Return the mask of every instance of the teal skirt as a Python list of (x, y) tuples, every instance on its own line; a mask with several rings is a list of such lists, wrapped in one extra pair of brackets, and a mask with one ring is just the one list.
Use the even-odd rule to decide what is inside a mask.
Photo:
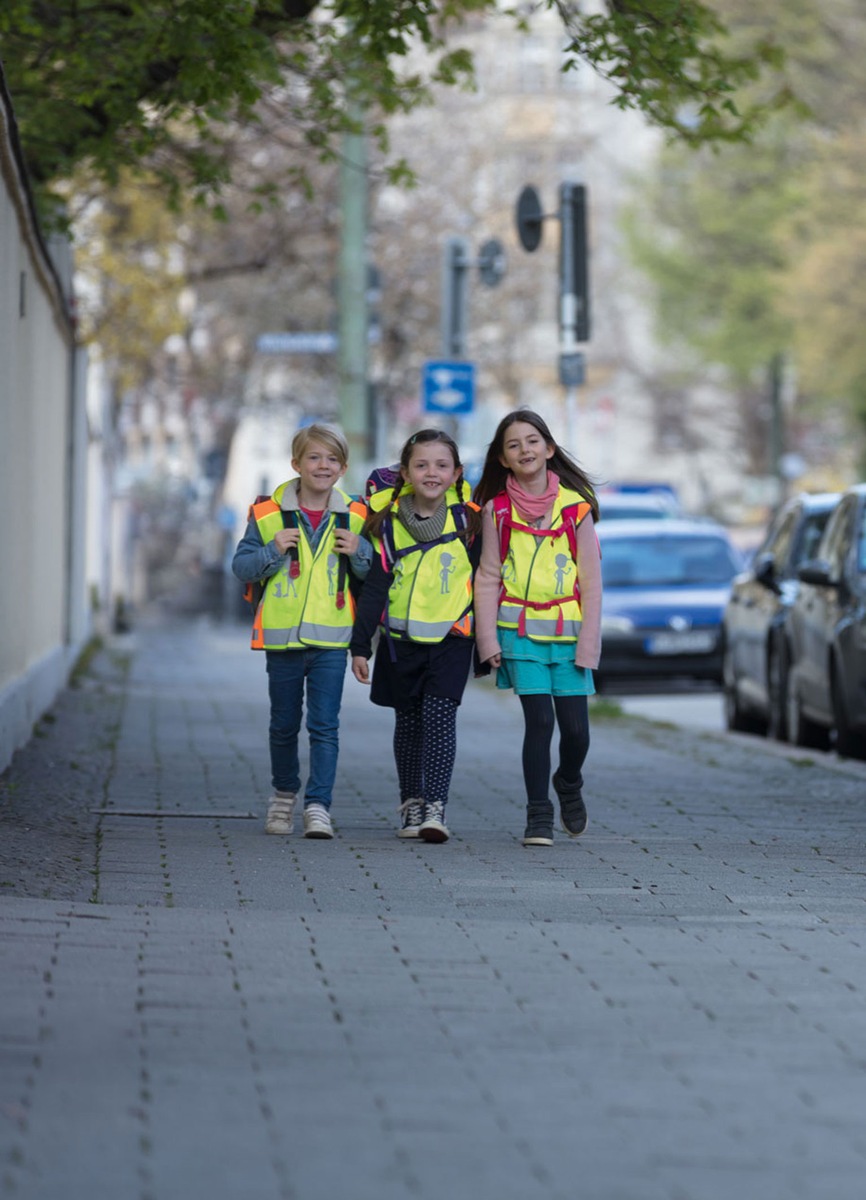
[(513, 689), (517, 695), (546, 694), (554, 696), (583, 695), (595, 695), (594, 675), (590, 669), (578, 667), (574, 664), (575, 643), (562, 641), (538, 642), (518, 634), (516, 630), (499, 628), (498, 635), (503, 657), (496, 678), (496, 688), (504, 690)]

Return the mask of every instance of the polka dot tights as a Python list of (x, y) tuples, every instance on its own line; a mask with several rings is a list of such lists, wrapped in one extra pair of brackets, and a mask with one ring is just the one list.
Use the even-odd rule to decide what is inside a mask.
[(397, 710), (393, 745), (402, 802), (412, 799), (421, 799), (427, 802), (447, 802), (456, 751), (456, 723), (457, 703), (449, 698), (425, 694), (406, 710)]

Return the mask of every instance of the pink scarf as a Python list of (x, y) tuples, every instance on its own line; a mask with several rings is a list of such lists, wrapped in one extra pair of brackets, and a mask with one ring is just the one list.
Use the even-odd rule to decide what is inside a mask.
[(506, 483), (506, 491), (511, 501), (524, 521), (536, 521), (543, 517), (553, 506), (559, 489), (560, 481), (558, 475), (548, 469), (546, 490), (541, 495), (534, 495), (526, 492), (509, 471)]

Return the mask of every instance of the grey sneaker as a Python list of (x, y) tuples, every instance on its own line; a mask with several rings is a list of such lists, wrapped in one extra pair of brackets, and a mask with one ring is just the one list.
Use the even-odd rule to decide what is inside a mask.
[(270, 798), (265, 825), (266, 834), (279, 835), (290, 835), (293, 831), (295, 795), (281, 796), (274, 795)]
[(424, 818), (424, 802), (419, 799), (409, 799), (399, 806), (398, 810), (401, 815), (401, 826), (396, 835), (401, 838), (418, 838), (419, 830)]
[(431, 802), (424, 805), (424, 818), (418, 829), (417, 836), (423, 841), (433, 843), (442, 843), (448, 840), (450, 833), (444, 821), (444, 814), (445, 806), (443, 802)]
[(305, 806), (303, 813), (304, 833), (304, 838), (329, 839), (333, 837), (333, 829), (330, 814), (327, 808), (320, 803), (314, 802)]

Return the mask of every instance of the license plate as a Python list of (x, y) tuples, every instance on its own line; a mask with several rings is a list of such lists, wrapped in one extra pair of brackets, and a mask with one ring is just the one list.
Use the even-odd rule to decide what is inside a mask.
[(647, 653), (653, 655), (667, 655), (705, 653), (713, 650), (716, 643), (716, 634), (711, 631), (685, 631), (677, 632), (673, 631), (658, 634), (648, 639), (646, 643)]

